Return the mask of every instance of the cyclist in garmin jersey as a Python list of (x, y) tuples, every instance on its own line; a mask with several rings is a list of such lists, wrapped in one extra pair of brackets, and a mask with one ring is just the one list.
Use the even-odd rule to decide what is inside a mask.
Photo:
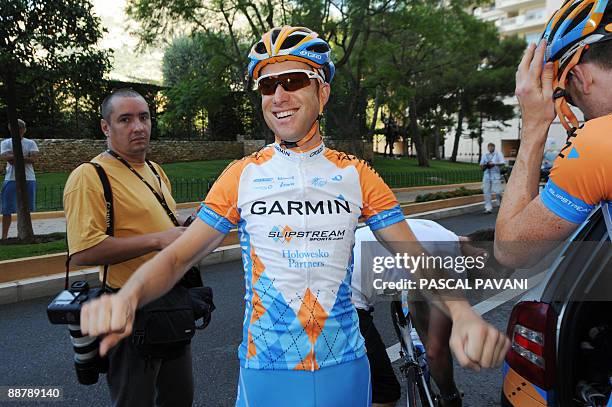
[[(541, 253), (551, 248), (546, 244), (515, 244), (522, 241), (562, 241), (584, 221), (592, 210), (600, 203), (609, 214), (612, 197), (612, 83), (612, 0), (569, 0), (550, 18), (539, 46), (532, 45), (528, 47), (518, 68), (516, 79), (516, 93), (522, 113), (522, 129), (521, 144), (497, 219), (495, 253), (500, 262), (515, 267), (535, 261)], [(554, 163), (548, 182), (538, 198), (538, 184), (541, 159), (549, 128), (555, 117), (555, 110), (561, 122), (568, 131), (567, 142)], [(577, 106), (584, 114), (586, 122), (581, 128), (567, 103)]]
[[(81, 312), (81, 330), (90, 335), (106, 334), (100, 345), (101, 355), (131, 332), (135, 309), (168, 291), (191, 265), (216, 248), (231, 229), (237, 226), (242, 250), (246, 286), (243, 340), (239, 348), (240, 372), (236, 406), (357, 406), (370, 404), (370, 379), (363, 339), (359, 333), (357, 314), (352, 304), (350, 287), (354, 233), (359, 219), (363, 219), (381, 240), (394, 247), (393, 242), (414, 240), (395, 197), (379, 176), (362, 160), (324, 147), (319, 129), (319, 119), (328, 100), (334, 71), (329, 45), (308, 28), (283, 26), (267, 32), (251, 49), (249, 72), (261, 94), (264, 119), (275, 135), (276, 142), (249, 156), (230, 165), (214, 184), (199, 210), (198, 217), (181, 238), (140, 269), (118, 293), (86, 304)], [(444, 302), (455, 324), (450, 346), (461, 364), (475, 369), (500, 365), (509, 346), (508, 339), (474, 313), (467, 301), (448, 301)]]

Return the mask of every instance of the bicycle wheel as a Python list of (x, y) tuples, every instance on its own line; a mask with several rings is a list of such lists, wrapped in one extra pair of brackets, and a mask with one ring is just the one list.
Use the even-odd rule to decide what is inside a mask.
[(420, 374), (416, 366), (407, 366), (405, 374), (406, 378), (406, 397), (407, 407), (434, 407), (436, 404), (431, 392), (422, 374)]

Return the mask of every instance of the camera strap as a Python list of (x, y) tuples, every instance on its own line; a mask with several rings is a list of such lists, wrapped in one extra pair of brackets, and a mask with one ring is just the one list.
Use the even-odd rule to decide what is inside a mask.
[(131, 164), (118, 154), (112, 150), (108, 149), (107, 153), (111, 155), (119, 161), (125, 166), (145, 184), (153, 194), (159, 203), (163, 208), (175, 226), (180, 226), (178, 220), (172, 211), (169, 207), (163, 194), (161, 177), (150, 161), (146, 158), (145, 161), (157, 179), (159, 183), (160, 187), (161, 195), (131, 166)]
[[(108, 177), (102, 166), (94, 162), (86, 162), (85, 164), (89, 164), (93, 165), (99, 177), (103, 188), (106, 210), (106, 234), (113, 237), (114, 231), (114, 222), (113, 199), (112, 191)], [(66, 263), (65, 290), (69, 289), (69, 265), (71, 258), (69, 251)], [(104, 269), (102, 287), (106, 287), (106, 283), (109, 265), (104, 265)]]

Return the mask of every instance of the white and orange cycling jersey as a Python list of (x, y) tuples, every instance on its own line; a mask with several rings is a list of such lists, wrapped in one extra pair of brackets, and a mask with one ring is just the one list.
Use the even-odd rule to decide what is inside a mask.
[(352, 156), (328, 149), (322, 143), (305, 153), (283, 149), (277, 144), (272, 144), (253, 154), (231, 164), (214, 184), (201, 207), (199, 217), (208, 224), (224, 234), (237, 225), (241, 245), (246, 287), (243, 340), (238, 350), (242, 367), (256, 369), (313, 370), (354, 360), (365, 355), (364, 343), (359, 331), (357, 314), (351, 302), (352, 251), (355, 230), (361, 217), (373, 231), (404, 220), (403, 214), (393, 194), (381, 178), (364, 162)]

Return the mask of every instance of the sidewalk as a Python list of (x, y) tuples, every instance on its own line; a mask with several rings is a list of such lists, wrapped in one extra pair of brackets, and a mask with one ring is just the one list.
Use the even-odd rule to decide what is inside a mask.
[[(394, 190), (395, 195), (400, 203), (407, 203), (414, 202), (417, 196), (428, 193), (451, 191), (463, 186), (467, 188), (481, 188), (480, 183), (471, 183), (467, 184), (460, 184), (449, 186), (432, 187), (432, 186), (417, 189), (411, 188), (407, 188)], [(48, 219), (37, 219), (32, 221), (34, 234), (39, 235), (66, 231), (66, 223), (63, 217)], [(185, 209), (181, 209), (178, 211), (181, 217), (186, 218), (196, 209), (195, 205), (193, 208)], [(17, 222), (13, 221), (9, 230), (9, 237), (17, 237)]]

